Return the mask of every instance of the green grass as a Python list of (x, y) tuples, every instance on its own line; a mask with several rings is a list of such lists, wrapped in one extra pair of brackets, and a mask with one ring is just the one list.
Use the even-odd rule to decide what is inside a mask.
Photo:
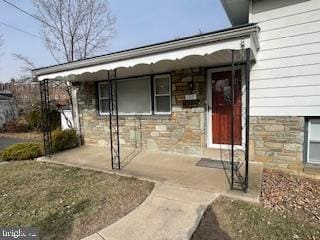
[(139, 180), (87, 170), (37, 162), (28, 161), (24, 162), (11, 162), (0, 165), (0, 226), (35, 226), (40, 228), (40, 239), (80, 239), (93, 233), (114, 222), (136, 208), (150, 194), (154, 184)]
[(265, 240), (277, 240), (298, 239), (309, 240), (320, 239), (320, 226), (314, 223), (310, 223), (305, 219), (301, 219), (293, 213), (276, 213), (267, 208), (263, 208), (261, 205), (239, 201), (233, 201), (227, 198), (219, 198), (211, 204), (205, 213), (198, 228), (194, 234), (192, 239), (195, 240), (231, 239), (242, 240), (254, 239)]

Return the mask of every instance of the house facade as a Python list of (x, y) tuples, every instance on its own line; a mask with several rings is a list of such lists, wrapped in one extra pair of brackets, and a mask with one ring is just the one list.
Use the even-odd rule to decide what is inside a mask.
[(71, 63), (33, 70), (33, 74), (40, 81), (47, 79), (66, 80), (72, 82), (74, 89), (74, 98), (75, 124), (87, 144), (110, 144), (110, 125), (109, 116), (112, 99), (110, 93), (111, 88), (116, 88), (120, 145), (124, 146), (161, 151), (166, 151), (210, 157), (214, 159), (230, 160), (230, 145), (235, 145), (235, 159), (244, 160), (248, 148), (250, 161), (258, 161), (270, 166), (301, 171), (315, 170), (320, 162), (320, 104), (320, 52), (316, 50), (320, 48), (320, 2), (316, 0), (268, 0), (241, 0), (237, 1), (225, 0), (222, 2), (233, 26), (227, 29), (114, 53)]
[(256, 63), (252, 66), (250, 82), (251, 86), (251, 139), (253, 159), (267, 163), (275, 163), (276, 166), (308, 171), (309, 167), (320, 163), (320, 153), (319, 149), (320, 129), (319, 121), (320, 109), (320, 57), (319, 53), (320, 45), (320, 1), (305, 1), (287, 0), (285, 1), (251, 1), (249, 7), (249, 22), (256, 22), (260, 28), (259, 41), (260, 47)]

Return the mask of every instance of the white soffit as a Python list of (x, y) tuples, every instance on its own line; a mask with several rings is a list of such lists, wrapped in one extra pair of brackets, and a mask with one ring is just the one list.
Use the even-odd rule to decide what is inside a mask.
[(244, 24), (248, 23), (249, 13), (249, 9), (250, 1), (248, 0), (221, 0), (221, 2), (227, 14), (229, 19), (233, 26), (241, 25)]

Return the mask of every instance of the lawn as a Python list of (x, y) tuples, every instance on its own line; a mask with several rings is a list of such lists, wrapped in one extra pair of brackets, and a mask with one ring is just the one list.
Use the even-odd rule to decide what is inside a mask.
[(35, 226), (40, 228), (40, 235), (41, 239), (80, 239), (93, 233), (114, 222), (127, 214), (143, 202), (153, 189), (153, 184), (133, 178), (124, 177), (82, 169), (29, 161), (21, 162), (8, 163), (0, 165), (0, 226)]
[(320, 212), (319, 206), (320, 192), (320, 181), (289, 175), (279, 171), (269, 170), (264, 170), (262, 187), (261, 200), (259, 204), (249, 203), (224, 197), (220, 197), (209, 206), (202, 219), (199, 226), (193, 236), (191, 240), (247, 240), (251, 239), (268, 240), (284, 240), (291, 239), (316, 240), (320, 239), (320, 220), (319, 216)]
[(311, 240), (320, 239), (320, 226), (315, 224), (308, 224), (291, 214), (287, 213), (285, 214), (271, 211), (271, 210), (260, 205), (221, 197), (212, 203), (206, 211), (202, 219), (198, 228), (194, 234), (191, 240), (247, 240), (251, 239), (264, 240), (279, 240), (296, 239)]

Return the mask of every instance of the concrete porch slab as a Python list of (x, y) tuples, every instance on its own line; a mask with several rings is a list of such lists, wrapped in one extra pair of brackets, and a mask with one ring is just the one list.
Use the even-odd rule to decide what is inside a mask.
[(121, 148), (121, 161), (122, 171), (111, 170), (111, 161), (109, 148), (106, 146), (90, 145), (86, 145), (59, 153), (50, 158), (49, 161), (57, 163), (103, 171), (124, 175), (137, 177), (155, 182), (162, 183), (208, 192), (213, 192), (248, 201), (258, 202), (261, 190), (262, 172), (262, 165), (257, 163), (250, 163), (249, 168), (249, 189), (246, 194), (241, 190), (230, 190), (230, 176), (231, 174), (229, 170), (211, 168), (196, 166), (196, 164), (200, 159), (200, 157), (169, 153), (160, 152), (142, 151), (137, 149)]

